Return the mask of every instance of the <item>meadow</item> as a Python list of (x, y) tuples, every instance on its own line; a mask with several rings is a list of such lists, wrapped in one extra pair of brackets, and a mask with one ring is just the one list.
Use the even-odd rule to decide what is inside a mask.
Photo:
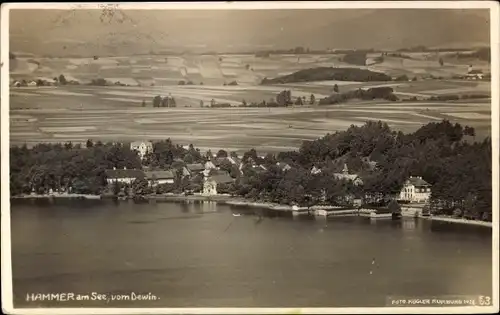
[[(321, 106), (296, 106), (288, 108), (200, 108), (200, 101), (207, 105), (213, 99), (217, 102), (238, 105), (244, 100), (248, 103), (274, 99), (279, 91), (290, 89), (293, 98), (314, 95), (318, 99), (333, 94), (333, 85), (337, 84), (341, 92), (371, 86), (391, 86), (399, 98), (424, 98), (447, 94), (489, 94), (491, 89), (491, 82), (454, 80), (449, 77), (466, 74), (469, 64), (488, 73), (488, 64), (480, 61), (446, 59), (444, 66), (440, 66), (436, 55), (414, 54), (411, 59), (386, 57), (382, 63), (369, 65), (364, 68), (396, 76), (403, 74), (420, 79), (413, 82), (371, 82), (367, 83), (339, 81), (308, 82), (269, 86), (262, 86), (258, 83), (265, 77), (271, 78), (307, 68), (323, 66), (354, 66), (341, 63), (338, 55), (283, 55), (259, 58), (250, 55), (204, 56), (145, 56), (98, 58), (19, 58), (11, 74), (12, 79), (52, 78), (61, 75), (85, 83), (98, 78), (121, 82), (132, 86), (92, 86), (88, 85), (10, 88), (10, 144), (71, 141), (84, 143), (88, 138), (105, 141), (173, 138), (175, 142), (194, 145), (203, 149), (222, 148), (239, 151), (253, 147), (261, 151), (271, 152), (295, 149), (304, 140), (315, 139), (327, 133), (345, 129), (352, 124), (359, 125), (370, 119), (386, 121), (391, 127), (404, 131), (414, 131), (427, 122), (446, 119), (475, 127), (479, 138), (491, 133), (491, 100), (476, 100), (439, 102), (419, 101), (405, 102), (371, 101), (352, 101), (343, 105)], [(178, 108), (152, 108), (152, 98), (157, 95), (166, 96), (170, 94), (175, 97)], [(430, 74), (447, 78), (440, 80), (424, 80)], [(177, 85), (180, 80), (192, 81), (194, 85)], [(238, 86), (223, 86), (232, 81), (236, 81)], [(144, 99), (146, 107), (140, 106)]]

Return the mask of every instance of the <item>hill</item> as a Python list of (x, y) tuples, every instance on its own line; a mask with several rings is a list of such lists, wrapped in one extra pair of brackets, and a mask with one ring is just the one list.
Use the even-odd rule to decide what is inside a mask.
[(288, 49), (299, 45), (313, 49), (337, 48), (378, 49), (395, 49), (420, 45), (430, 47), (438, 45), (451, 46), (459, 44), (467, 47), (480, 43), (488, 45), (490, 38), (489, 10), (422, 9), (360, 10), (298, 10), (236, 10), (232, 11), (218, 10), (177, 10), (173, 13), (166, 10), (119, 10), (114, 19), (102, 20), (98, 10), (12, 10), (10, 30), (11, 50), (63, 56), (71, 55), (104, 56), (139, 54), (153, 51), (168, 50), (200, 52), (213, 51), (247, 51), (263, 49)]
[(317, 68), (313, 68), (301, 70), (288, 75), (281, 76), (271, 79), (264, 78), (261, 83), (262, 85), (271, 84), (279, 84), (299, 82), (324, 81), (332, 80), (343, 81), (356, 81), (360, 82), (379, 81), (392, 81), (391, 77), (385, 74), (368, 70), (355, 68), (345, 68), (323, 67), (319, 67)]

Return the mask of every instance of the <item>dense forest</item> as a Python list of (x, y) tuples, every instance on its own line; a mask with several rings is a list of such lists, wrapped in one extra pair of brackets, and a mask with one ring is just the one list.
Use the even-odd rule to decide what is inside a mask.
[(262, 85), (271, 84), (279, 84), (299, 82), (320, 81), (328, 80), (351, 81), (365, 82), (374, 81), (392, 81), (391, 77), (383, 73), (371, 71), (366, 69), (350, 68), (320, 67), (300, 70), (291, 74), (278, 77), (272, 79), (264, 78), (261, 83)]
[[(412, 133), (406, 134), (392, 130), (385, 123), (371, 121), (362, 126), (352, 126), (345, 131), (332, 133), (313, 141), (305, 141), (298, 150), (260, 157), (254, 148), (245, 153), (242, 159), (245, 164), (241, 173), (227, 165), (227, 169), (236, 180), (234, 184), (218, 188), (219, 192), (225, 192), (253, 199), (290, 204), (311, 204), (323, 202), (345, 206), (356, 196), (367, 202), (389, 202), (400, 190), (405, 179), (410, 176), (421, 176), (432, 185), (431, 211), (453, 214), (458, 208), (464, 215), (491, 220), (492, 202), (491, 138), (478, 142), (473, 141), (475, 134), (474, 128), (444, 121), (437, 123), (428, 123)], [(155, 148), (142, 163), (134, 152), (130, 150), (128, 144), (94, 143), (89, 140), (86, 147), (70, 144), (39, 144), (32, 148), (22, 147), (11, 147), (10, 152), (11, 169), (10, 176), (11, 195), (33, 192), (46, 193), (49, 188), (70, 190), (81, 193), (101, 193), (106, 187), (105, 169), (128, 167), (139, 169), (143, 166), (178, 169), (186, 164), (203, 162), (214, 157), (211, 152), (203, 154), (191, 145), (187, 148), (174, 144), (169, 139), (153, 143)], [(349, 182), (335, 179), (331, 174), (339, 172), (346, 163), (351, 173), (359, 175), (364, 182), (363, 186), (355, 186)], [(190, 184), (180, 177), (178, 187), (186, 187)], [(291, 168), (286, 171), (276, 163), (287, 163)], [(311, 172), (312, 167), (323, 170), (317, 174)], [(200, 190), (200, 179), (197, 177), (195, 187)], [(264, 166), (266, 170), (254, 167), (249, 163)]]

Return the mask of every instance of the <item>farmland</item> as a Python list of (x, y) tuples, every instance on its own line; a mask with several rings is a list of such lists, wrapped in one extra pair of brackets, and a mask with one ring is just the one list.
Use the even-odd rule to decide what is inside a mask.
[[(465, 74), (469, 64), (488, 73), (488, 64), (478, 60), (463, 60), (445, 59), (444, 66), (440, 66), (435, 55), (413, 54), (411, 59), (388, 57), (381, 63), (360, 67), (394, 76), (405, 74), (420, 80), (409, 82), (358, 82), (336, 81), (306, 82), (264, 86), (258, 84), (265, 77), (270, 78), (313, 67), (354, 67), (340, 62), (340, 55), (283, 55), (259, 58), (250, 55), (206, 56), (144, 56), (101, 58), (51, 58), (19, 57), (11, 74), (12, 79), (52, 78), (61, 75), (85, 83), (98, 78), (121, 82), (132, 86), (92, 86), (84, 85), (10, 88), (10, 138), (12, 144), (71, 141), (82, 142), (90, 138), (96, 140), (126, 140), (171, 138), (175, 141), (184, 144), (192, 143), (201, 148), (223, 148), (240, 151), (253, 147), (262, 151), (281, 151), (295, 148), (304, 140), (314, 139), (327, 133), (345, 129), (352, 124), (362, 124), (369, 119), (381, 120), (402, 131), (411, 131), (428, 122), (446, 119), (475, 127), (479, 137), (489, 135), (491, 128), (491, 116), (490, 99), (447, 102), (417, 101), (413, 102), (353, 101), (341, 105), (323, 106), (296, 106), (288, 108), (200, 108), (200, 100), (207, 104), (213, 99), (217, 102), (239, 105), (244, 100), (251, 102), (274, 99), (282, 89), (290, 89), (293, 97), (309, 97), (312, 92), (317, 99), (331, 95), (334, 83), (338, 85), (341, 92), (363, 87), (391, 86), (399, 98), (415, 97), (424, 98), (448, 94), (490, 94), (490, 82), (451, 80), (452, 76)], [(178, 108), (152, 108), (152, 100), (155, 95), (175, 97)], [(445, 78), (441, 80), (422, 80), (428, 74)], [(180, 80), (192, 81), (194, 85), (177, 85)], [(223, 86), (232, 81), (238, 82), (238, 86)], [(141, 107), (143, 99), (147, 106)]]

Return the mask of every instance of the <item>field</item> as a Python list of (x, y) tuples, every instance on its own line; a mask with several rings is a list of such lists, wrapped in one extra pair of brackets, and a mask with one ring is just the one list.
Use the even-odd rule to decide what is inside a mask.
[[(262, 58), (232, 55), (228, 56), (147, 56), (92, 59), (36, 59), (38, 66), (27, 59), (18, 58), (15, 69), (11, 72), (12, 79), (51, 78), (63, 73), (67, 79), (74, 79), (84, 82), (101, 77), (110, 80), (139, 86), (106, 86), (11, 87), (10, 96), (10, 138), (12, 144), (71, 141), (82, 142), (88, 139), (113, 140), (164, 139), (169, 137), (182, 144), (193, 143), (196, 147), (216, 149), (221, 148), (240, 151), (253, 147), (261, 151), (280, 151), (296, 148), (303, 140), (314, 139), (337, 130), (344, 130), (352, 124), (359, 125), (370, 119), (382, 120), (398, 130), (411, 131), (428, 122), (446, 119), (475, 127), (480, 138), (491, 132), (491, 105), (489, 100), (474, 100), (450, 102), (352, 102), (341, 105), (323, 107), (315, 106), (284, 108), (228, 108), (222, 109), (200, 108), (200, 100), (207, 104), (212, 100), (239, 105), (244, 98), (247, 102), (258, 102), (275, 98), (276, 94), (285, 88), (292, 90), (292, 98), (313, 95), (318, 99), (330, 95), (334, 84), (338, 84), (341, 92), (366, 86), (391, 86), (400, 98), (435, 96), (445, 94), (489, 94), (491, 89), (489, 81), (423, 80), (412, 82), (335, 82), (331, 81), (299, 83), (275, 86), (261, 86), (257, 84), (265, 77), (270, 78), (306, 68), (321, 66), (344, 66), (336, 55), (299, 56), (285, 55)], [(421, 77), (429, 74), (446, 77), (466, 73), (468, 63), (487, 72), (487, 65), (479, 61), (458, 64), (446, 59), (442, 68), (433, 56), (416, 55), (409, 59), (389, 57), (382, 63), (365, 67), (372, 70), (384, 72), (393, 76), (402, 74)], [(152, 100), (155, 95), (174, 95), (178, 108), (152, 108)], [(194, 85), (177, 85), (178, 80), (193, 81)], [(239, 86), (222, 86), (234, 80), (238, 81)], [(143, 99), (148, 107), (140, 107)]]

